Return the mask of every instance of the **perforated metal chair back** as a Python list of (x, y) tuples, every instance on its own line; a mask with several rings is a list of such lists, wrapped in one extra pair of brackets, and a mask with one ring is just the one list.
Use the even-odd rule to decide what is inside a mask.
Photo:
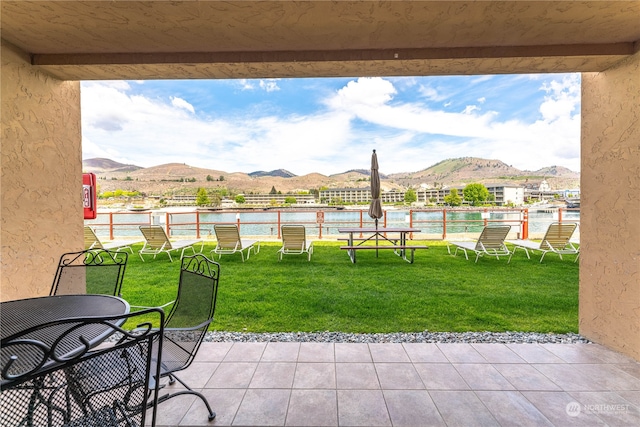
[(78, 252), (66, 253), (61, 256), (49, 295), (92, 294), (98, 294), (120, 296), (128, 257), (127, 253), (93, 249)]
[[(162, 310), (150, 309), (131, 314), (109, 317), (92, 317), (60, 320), (43, 324), (2, 339), (0, 346), (0, 361), (2, 404), (0, 425), (7, 426), (102, 426), (106, 427), (155, 425), (158, 384), (151, 379), (159, 377), (159, 365), (152, 360), (154, 346), (160, 346), (163, 329), (152, 329), (149, 321), (161, 325), (165, 319)], [(95, 336), (95, 329), (123, 334), (124, 339), (117, 344), (96, 349), (91, 348), (87, 336)], [(141, 327), (135, 334), (124, 330), (119, 326), (129, 319)]]
[(216, 305), (220, 271), (220, 265), (201, 254), (182, 258), (178, 293), (177, 298), (167, 318), (165, 325), (165, 337), (162, 358), (163, 374), (169, 373), (184, 369), (191, 364), (205, 336), (209, 326), (213, 319)]
[(205, 396), (192, 388), (178, 377), (175, 372), (185, 369), (192, 363), (211, 323), (215, 312), (220, 271), (220, 265), (201, 254), (182, 258), (178, 295), (165, 324), (162, 348), (160, 377), (169, 380), (169, 385), (177, 381), (185, 388), (171, 391), (159, 397), (159, 404), (173, 397), (188, 394), (196, 396), (204, 403), (209, 414), (208, 419), (213, 420), (216, 415)]

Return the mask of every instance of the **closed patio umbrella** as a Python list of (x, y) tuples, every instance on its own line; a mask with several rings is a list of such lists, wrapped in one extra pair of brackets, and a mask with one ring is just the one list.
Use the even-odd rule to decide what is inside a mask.
[[(378, 246), (378, 235), (377, 231), (378, 227), (378, 219), (383, 216), (380, 197), (380, 183), (379, 170), (376, 151), (374, 148), (371, 160), (371, 174), (370, 178), (371, 184), (371, 193), (372, 197), (368, 213), (371, 218), (375, 220), (376, 236), (376, 247)], [(378, 250), (376, 249), (376, 258), (378, 255)]]

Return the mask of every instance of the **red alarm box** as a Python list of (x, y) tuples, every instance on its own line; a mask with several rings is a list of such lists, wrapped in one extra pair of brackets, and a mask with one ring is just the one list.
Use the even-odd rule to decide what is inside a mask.
[(82, 190), (84, 214), (84, 219), (95, 219), (97, 216), (97, 187), (96, 189), (97, 179), (95, 173), (83, 173), (83, 186)]

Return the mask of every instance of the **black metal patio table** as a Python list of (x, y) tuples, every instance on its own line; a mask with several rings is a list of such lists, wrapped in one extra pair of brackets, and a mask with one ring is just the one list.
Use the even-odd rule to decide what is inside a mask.
[[(128, 313), (130, 308), (129, 303), (120, 298), (106, 295), (81, 294), (77, 295), (65, 295), (40, 297), (0, 302), (0, 338), (3, 340), (15, 334), (41, 324), (67, 318), (98, 316), (108, 316), (124, 314)], [(83, 335), (89, 342), (93, 346), (98, 344), (108, 337), (114, 331), (101, 325), (97, 325), (92, 331), (83, 330)], [(57, 339), (56, 330), (51, 330), (45, 335), (31, 337), (45, 343), (50, 344)], [(64, 346), (58, 349), (67, 349), (70, 353), (77, 349), (78, 341), (60, 344)]]
[[(81, 294), (83, 295), (66, 295), (42, 297), (0, 302), (0, 336), (3, 342), (10, 341), (11, 337), (34, 328), (33, 332), (28, 332), (21, 337), (56, 348), (56, 357), (63, 359), (71, 357), (98, 345), (115, 332), (113, 328), (101, 323), (91, 324), (76, 331), (69, 332), (70, 325), (63, 323), (44, 329), (35, 327), (43, 324), (71, 318), (85, 318), (97, 316), (109, 317), (128, 313), (130, 309), (129, 304), (121, 298), (105, 295)], [(43, 382), (37, 382), (25, 388), (21, 381), (13, 379), (3, 371), (0, 385), (3, 392), (16, 387), (21, 387), (32, 394), (24, 425), (33, 425), (32, 416), (36, 407), (49, 405), (45, 391), (50, 385)], [(6, 366), (9, 358), (16, 359), (12, 362), (19, 372), (23, 365), (26, 370), (42, 356), (30, 354), (34, 347), (25, 346), (23, 351), (20, 346), (13, 346), (10, 351), (5, 352), (0, 349), (2, 366)], [(50, 362), (39, 367), (39, 371), (55, 366)], [(51, 382), (63, 380), (64, 376), (56, 376), (56, 378), (50, 377)], [(124, 318), (118, 324), (124, 323)]]

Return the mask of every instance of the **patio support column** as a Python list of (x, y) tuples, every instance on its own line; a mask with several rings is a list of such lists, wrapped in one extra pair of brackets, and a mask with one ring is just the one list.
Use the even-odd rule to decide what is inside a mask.
[(82, 178), (82, 159), (80, 117), (80, 84), (76, 81), (63, 81), (53, 78), (31, 64), (29, 55), (2, 39), (1, 52), (1, 196), (0, 206), (1, 236), (1, 276), (0, 295), (1, 301), (47, 295), (52, 283), (58, 259), (63, 252), (83, 250), (83, 216), (81, 202)]
[(636, 54), (601, 73), (586, 73), (582, 75), (581, 182), (580, 268), (579, 319), (580, 333), (592, 340), (640, 360), (640, 141), (640, 46), (636, 43)]

